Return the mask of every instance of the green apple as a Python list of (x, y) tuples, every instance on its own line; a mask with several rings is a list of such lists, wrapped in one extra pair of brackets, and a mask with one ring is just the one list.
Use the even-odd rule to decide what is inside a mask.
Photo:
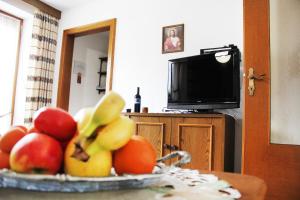
[(93, 109), (92, 107), (88, 107), (86, 108), (80, 109), (76, 114), (74, 117), (74, 118), (77, 123), (77, 129), (79, 133), (82, 132), (82, 131), (89, 122), (93, 113)]

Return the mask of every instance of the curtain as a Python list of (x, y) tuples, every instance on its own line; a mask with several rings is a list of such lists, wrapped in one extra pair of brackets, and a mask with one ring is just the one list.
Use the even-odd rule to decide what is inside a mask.
[(52, 91), (54, 70), (55, 58), (55, 54), (57, 42), (58, 19), (49, 15), (38, 10), (34, 14), (32, 37), (29, 67), (28, 68), (26, 91), (25, 116), (24, 123), (29, 126), (32, 122), (33, 113), (37, 110), (42, 107), (51, 105)]

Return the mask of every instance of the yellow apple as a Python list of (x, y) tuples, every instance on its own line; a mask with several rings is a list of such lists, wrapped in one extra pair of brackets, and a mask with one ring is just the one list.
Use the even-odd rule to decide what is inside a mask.
[(91, 156), (87, 162), (83, 162), (76, 159), (71, 156), (74, 152), (75, 148), (75, 144), (74, 144), (77, 138), (78, 137), (74, 137), (69, 143), (67, 146), (65, 153), (64, 162), (65, 173), (66, 173), (72, 176), (89, 177), (98, 177), (109, 176), (111, 171), (112, 163), (112, 154), (110, 151), (104, 150), (99, 150), (98, 152)]

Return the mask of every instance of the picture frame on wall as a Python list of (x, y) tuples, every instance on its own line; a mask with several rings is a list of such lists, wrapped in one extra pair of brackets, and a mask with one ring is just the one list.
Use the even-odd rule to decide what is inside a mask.
[(162, 30), (162, 52), (163, 54), (167, 53), (180, 52), (184, 51), (184, 24), (175, 24), (177, 25), (172, 25), (163, 27)]

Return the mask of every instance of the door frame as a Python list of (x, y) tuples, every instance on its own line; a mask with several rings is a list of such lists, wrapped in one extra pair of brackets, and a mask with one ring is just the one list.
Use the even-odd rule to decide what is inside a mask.
[(87, 35), (100, 32), (109, 31), (108, 53), (107, 72), (106, 87), (106, 91), (110, 91), (112, 88), (113, 69), (114, 63), (115, 34), (116, 30), (116, 24), (117, 20), (115, 18), (107, 20), (86, 25), (76, 27), (64, 30), (63, 35), (61, 53), (60, 64), (59, 79), (57, 95), (57, 101), (56, 106), (68, 111), (69, 103), (70, 89), (71, 79), (72, 63), (73, 57), (74, 41), (75, 37)]

